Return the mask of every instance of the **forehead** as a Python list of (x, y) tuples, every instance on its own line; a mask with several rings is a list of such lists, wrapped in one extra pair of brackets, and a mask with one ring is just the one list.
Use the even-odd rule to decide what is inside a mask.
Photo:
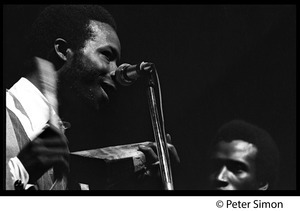
[(242, 140), (234, 140), (230, 142), (220, 141), (216, 146), (216, 150), (215, 155), (217, 158), (224, 159), (228, 159), (238, 161), (250, 161), (255, 159), (257, 153), (257, 149), (255, 145), (252, 144)]
[(120, 54), (121, 47), (119, 39), (117, 34), (113, 28), (108, 24), (99, 21), (91, 20), (89, 24), (90, 29), (91, 29), (93, 34), (91, 38), (92, 39), (87, 40), (84, 48), (95, 48), (109, 46), (113, 48)]

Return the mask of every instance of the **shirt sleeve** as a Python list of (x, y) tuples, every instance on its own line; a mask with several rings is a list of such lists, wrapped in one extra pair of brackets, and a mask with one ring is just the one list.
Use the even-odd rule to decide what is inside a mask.
[(28, 184), (29, 179), (29, 175), (25, 168), (21, 162), (17, 157), (14, 157), (10, 159), (8, 164), (9, 166), (10, 171), (12, 176), (12, 180), (14, 184), (17, 180), (20, 180), (23, 184), (26, 190), (31, 187), (35, 185), (31, 184)]

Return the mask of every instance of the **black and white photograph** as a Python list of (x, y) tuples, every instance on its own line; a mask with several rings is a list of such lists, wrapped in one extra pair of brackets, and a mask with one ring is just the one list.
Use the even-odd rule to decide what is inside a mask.
[(3, 102), (6, 106), (3, 122), (3, 195), (67, 195), (71, 194), (80, 195), (195, 195), (199, 196), (220, 195), (243, 195), (249, 193), (256, 195), (282, 195), (281, 191), (287, 191), (287, 195), (297, 195), (296, 98), (296, 5), (290, 4), (89, 4), (27, 4), (3, 4)]

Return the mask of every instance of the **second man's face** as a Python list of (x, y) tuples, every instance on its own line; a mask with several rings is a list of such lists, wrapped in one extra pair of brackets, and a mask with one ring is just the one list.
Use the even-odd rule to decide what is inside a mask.
[(258, 190), (259, 186), (256, 176), (256, 170), (255, 161), (257, 153), (257, 148), (253, 144), (246, 142), (242, 140), (234, 140), (230, 142), (221, 141), (217, 144), (214, 153), (212, 157), (212, 161), (211, 165), (212, 169), (210, 176), (211, 185), (213, 189), (220, 190)]

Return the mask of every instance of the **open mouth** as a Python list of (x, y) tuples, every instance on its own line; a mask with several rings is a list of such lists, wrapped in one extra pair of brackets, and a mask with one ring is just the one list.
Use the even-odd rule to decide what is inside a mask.
[(114, 95), (116, 91), (116, 87), (114, 83), (111, 79), (103, 78), (100, 81), (100, 85), (105, 92), (109, 98)]
[(100, 83), (102, 85), (100, 86), (106, 87), (110, 89), (112, 89), (116, 91), (116, 87), (114, 82), (110, 79), (105, 78), (103, 79), (102, 79)]

